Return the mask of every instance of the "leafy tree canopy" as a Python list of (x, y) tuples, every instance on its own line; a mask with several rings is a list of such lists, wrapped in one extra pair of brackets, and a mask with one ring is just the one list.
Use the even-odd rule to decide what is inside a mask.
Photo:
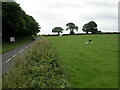
[(85, 24), (82, 29), (85, 33), (86, 32), (87, 35), (88, 33), (89, 32), (93, 33), (93, 34), (98, 32), (97, 25), (94, 21), (90, 21), (90, 22)]
[(16, 37), (27, 36), (35, 35), (40, 31), (39, 28), (40, 30), (39, 24), (35, 21), (33, 17), (26, 14), (16, 2), (3, 2), (2, 5), (2, 15), (3, 13), (2, 17), (3, 21), (2, 20), (3, 30), (3, 38), (8, 38), (12, 36)]
[(85, 31), (87, 35), (89, 31), (89, 26), (87, 22), (83, 27), (82, 30), (84, 33)]
[(63, 28), (59, 27), (58, 27), (56, 27), (52, 29), (52, 32), (57, 33), (58, 33), (58, 36), (61, 32), (62, 34)]
[(67, 23), (66, 26), (69, 27), (65, 30), (70, 30), (70, 34), (75, 34), (74, 31), (74, 30), (78, 31), (78, 26), (77, 26), (73, 23), (69, 22), (71, 23)]

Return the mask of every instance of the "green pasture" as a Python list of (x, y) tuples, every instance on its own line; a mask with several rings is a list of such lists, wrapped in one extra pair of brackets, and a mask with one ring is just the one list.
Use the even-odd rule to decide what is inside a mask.
[[(118, 86), (118, 36), (117, 34), (111, 35), (107, 34), (105, 35), (90, 35), (64, 36), (48, 37), (48, 38), (52, 45), (55, 49), (57, 54), (58, 54), (60, 59), (59, 62), (64, 69), (64, 72), (67, 76), (70, 83), (76, 88), (117, 88)], [(88, 40), (92, 40), (93, 42), (92, 44), (88, 43), (89, 44), (84, 43), (88, 41)]]

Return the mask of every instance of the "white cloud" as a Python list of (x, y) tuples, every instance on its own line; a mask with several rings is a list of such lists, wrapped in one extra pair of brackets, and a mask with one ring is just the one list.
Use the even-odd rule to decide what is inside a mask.
[[(100, 29), (102, 31), (117, 31), (117, 27), (118, 27), (117, 23), (118, 11), (118, 0), (28, 0), (16, 0), (16, 2), (20, 3), (21, 6), (26, 13), (34, 17), (36, 20), (40, 25), (42, 27), (41, 32), (42, 33), (51, 33), (52, 28), (57, 27), (55, 26), (60, 26), (64, 28), (65, 30), (66, 26), (66, 23), (71, 22), (75, 23), (79, 28), (79, 33), (82, 32), (82, 26), (86, 23), (92, 20), (93, 21), (95, 21), (98, 25), (98, 29)], [(67, 32), (65, 31), (64, 31), (65, 33)], [(68, 31), (67, 33), (69, 33)]]

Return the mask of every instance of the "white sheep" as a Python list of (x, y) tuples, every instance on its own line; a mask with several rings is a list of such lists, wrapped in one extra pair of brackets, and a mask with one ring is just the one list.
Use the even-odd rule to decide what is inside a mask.
[(92, 44), (93, 43), (92, 40), (87, 41), (89, 42), (85, 42), (85, 44), (91, 43)]

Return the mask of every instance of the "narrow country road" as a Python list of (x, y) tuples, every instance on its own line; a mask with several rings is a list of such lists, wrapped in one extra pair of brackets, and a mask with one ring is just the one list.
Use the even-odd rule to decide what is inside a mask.
[(19, 55), (20, 55), (27, 49), (31, 46), (34, 41), (31, 41), (31, 42), (24, 44), (16, 48), (11, 50), (12, 51), (5, 52), (7, 53), (2, 54), (2, 73), (9, 71), (13, 62), (15, 62), (15, 59), (14, 58)]

